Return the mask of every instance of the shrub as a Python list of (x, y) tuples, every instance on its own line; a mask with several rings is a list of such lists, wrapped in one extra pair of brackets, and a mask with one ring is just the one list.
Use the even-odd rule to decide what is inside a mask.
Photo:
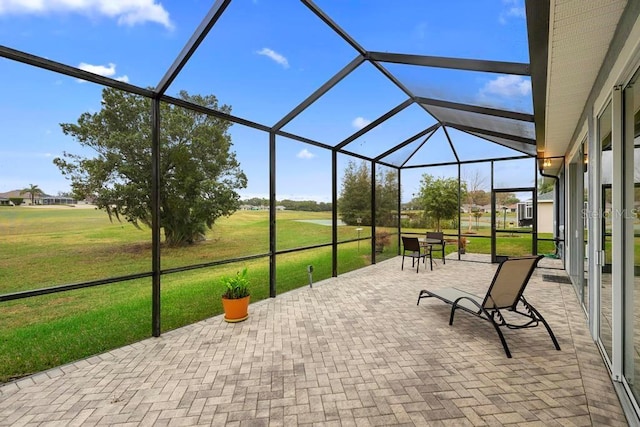
[(382, 252), (384, 248), (384, 246), (388, 246), (391, 242), (391, 235), (388, 231), (382, 230), (378, 231), (376, 231), (375, 238), (376, 251), (378, 252)]
[(247, 268), (243, 268), (242, 272), (237, 272), (235, 276), (225, 276), (221, 278), (221, 282), (224, 288), (224, 292), (222, 297), (228, 299), (238, 299), (243, 298), (250, 295), (249, 288), (249, 280), (247, 276)]

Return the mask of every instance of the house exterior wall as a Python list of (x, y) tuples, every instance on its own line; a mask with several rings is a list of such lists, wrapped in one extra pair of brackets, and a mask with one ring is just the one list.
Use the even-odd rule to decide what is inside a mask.
[(538, 206), (537, 231), (540, 233), (554, 233), (553, 221), (554, 222), (553, 202), (543, 201), (545, 202), (538, 202)]
[[(585, 309), (593, 339), (597, 342), (631, 424), (640, 424), (640, 358), (632, 356), (640, 350), (640, 327), (635, 320), (640, 314), (636, 286), (640, 279), (633, 271), (638, 269), (634, 251), (633, 228), (635, 219), (626, 215), (634, 205), (633, 188), (624, 183), (634, 182), (633, 168), (639, 165), (640, 156), (636, 150), (634, 157), (633, 138), (627, 138), (634, 128), (626, 109), (630, 108), (624, 95), (629, 91), (630, 80), (640, 68), (640, 19), (637, 14), (625, 40), (614, 42), (593, 88), (585, 109), (587, 113), (575, 126), (576, 131), (565, 155), (565, 170), (570, 171), (564, 176), (567, 225), (566, 239), (566, 265), (579, 297)], [(603, 151), (601, 128), (608, 119), (611, 123), (605, 132), (610, 132), (611, 147)], [(635, 99), (632, 108), (636, 113), (640, 101)], [(582, 154), (587, 153), (587, 164), (582, 164)], [(582, 237), (574, 239), (578, 234), (587, 240), (583, 247)], [(539, 218), (543, 214), (539, 204)]]

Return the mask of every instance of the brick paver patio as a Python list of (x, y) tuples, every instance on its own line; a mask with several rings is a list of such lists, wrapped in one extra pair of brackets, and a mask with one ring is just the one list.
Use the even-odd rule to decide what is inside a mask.
[(549, 320), (563, 350), (556, 351), (543, 327), (504, 333), (514, 358), (506, 358), (497, 336), (490, 324), (461, 312), (453, 326), (448, 326), (449, 306), (429, 298), (416, 305), (418, 292), (425, 287), (459, 286), (481, 295), (487, 290), (496, 265), (448, 260), (445, 266), (439, 260), (433, 271), (400, 270), (400, 256), (367, 268), (252, 304), (248, 321), (229, 325), (219, 316), (141, 342), (8, 384), (0, 388), (0, 425), (227, 425), (231, 426), (294, 425), (364, 426), (417, 425), (619, 426), (627, 424), (603, 362), (588, 333), (583, 312), (571, 285), (543, 281), (542, 273), (565, 274), (557, 270), (538, 269), (524, 295)]

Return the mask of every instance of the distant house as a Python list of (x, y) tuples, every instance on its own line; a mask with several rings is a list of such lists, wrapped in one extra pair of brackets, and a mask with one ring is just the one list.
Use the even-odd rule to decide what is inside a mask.
[[(537, 233), (554, 233), (554, 191), (544, 193), (537, 196)], [(526, 200), (528, 201), (518, 203), (518, 219), (520, 226), (528, 225), (531, 226), (533, 219), (533, 212), (532, 199)]]
[[(69, 197), (61, 196), (53, 196), (45, 194), (38, 194), (33, 199), (33, 205), (64, 205), (77, 204), (77, 200)], [(29, 192), (22, 193), (21, 190), (14, 190), (4, 193), (0, 193), (0, 199), (23, 198), (23, 205), (31, 205), (32, 203), (31, 196)]]
[(69, 197), (59, 196), (54, 196), (44, 195), (40, 197), (40, 203), (43, 205), (59, 205), (76, 204), (77, 200)]

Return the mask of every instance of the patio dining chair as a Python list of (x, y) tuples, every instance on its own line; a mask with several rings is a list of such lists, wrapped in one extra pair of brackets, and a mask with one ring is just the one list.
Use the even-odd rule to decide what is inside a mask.
[(433, 262), (431, 254), (431, 246), (421, 245), (419, 239), (416, 237), (410, 237), (402, 236), (403, 249), (402, 260), (402, 265), (401, 269), (403, 270), (405, 256), (412, 258), (412, 267), (414, 267), (417, 260), (417, 265), (416, 272), (419, 273), (419, 265), (421, 258), (425, 264), (428, 256), (430, 260), (430, 267), (433, 271)]
[(434, 245), (440, 247), (442, 254), (442, 260), (443, 264), (446, 264), (445, 253), (445, 247), (446, 243), (444, 239), (444, 232), (426, 232), (426, 242), (433, 242), (438, 241), (438, 243), (432, 243), (432, 250)]
[[(536, 308), (524, 298), (523, 293), (533, 272), (542, 256), (529, 256), (527, 257), (508, 258), (499, 265), (485, 296), (480, 297), (456, 288), (445, 288), (432, 291), (428, 290), (421, 290), (418, 299), (419, 305), (421, 298), (434, 297), (452, 305), (449, 324), (453, 324), (456, 309), (461, 309), (475, 316), (492, 324), (498, 335), (508, 358), (512, 356), (502, 332), (500, 328), (519, 329), (534, 327), (540, 324), (544, 325), (556, 349), (561, 350), (558, 342), (549, 325)], [(522, 323), (512, 323), (512, 318), (524, 319)], [(502, 311), (507, 311), (520, 316), (512, 316)]]

